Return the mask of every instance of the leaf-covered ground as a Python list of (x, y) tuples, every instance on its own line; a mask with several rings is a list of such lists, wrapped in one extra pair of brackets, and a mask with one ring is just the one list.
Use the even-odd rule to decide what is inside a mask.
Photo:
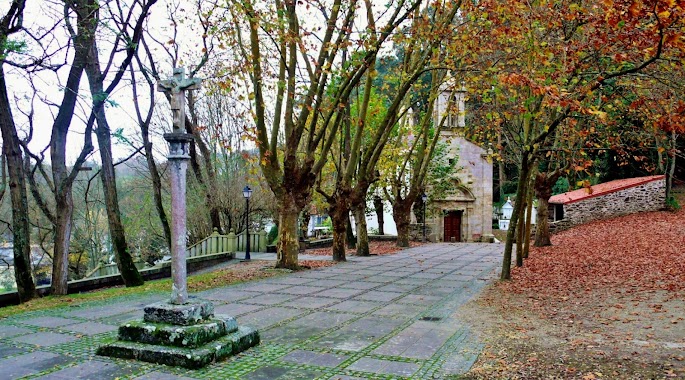
[(462, 312), (461, 317), (470, 322), (487, 342), (486, 349), (467, 377), (485, 379), (654, 379), (685, 378), (685, 223), (685, 211), (675, 212), (649, 212), (586, 224), (558, 234), (552, 237), (553, 246), (533, 249), (523, 268), (513, 269), (511, 282), (494, 284), (478, 301), (470, 303)]
[[(369, 241), (369, 249), (371, 254), (380, 255), (394, 254), (404, 249), (397, 246), (395, 241)], [(308, 249), (305, 253), (310, 255), (325, 256), (332, 256), (332, 248), (328, 248), (312, 249)], [(356, 253), (356, 249), (351, 249), (347, 248), (346, 251), (346, 255), (353, 255)], [(410, 247), (415, 247), (424, 244), (420, 242), (410, 241)]]

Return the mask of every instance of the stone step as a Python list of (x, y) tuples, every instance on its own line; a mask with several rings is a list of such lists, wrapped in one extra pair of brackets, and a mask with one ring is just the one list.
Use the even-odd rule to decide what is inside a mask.
[(181, 326), (166, 324), (137, 321), (129, 322), (119, 327), (119, 340), (128, 341), (149, 344), (184, 347), (197, 347), (221, 337), (229, 333), (235, 332), (239, 327), (234, 317), (217, 315), (216, 317), (201, 323), (189, 326)]
[(197, 301), (179, 305), (163, 302), (153, 304), (145, 306), (144, 311), (144, 322), (163, 323), (184, 326), (198, 324), (213, 317), (214, 311), (214, 307), (212, 303), (208, 301)]
[(239, 353), (259, 344), (260, 339), (257, 331), (249, 327), (240, 326), (238, 330), (214, 341), (195, 348), (175, 347), (124, 341), (117, 341), (100, 347), (96, 350), (97, 355), (114, 357), (126, 359), (134, 359), (142, 361), (173, 366), (179, 366), (191, 369), (196, 369)]

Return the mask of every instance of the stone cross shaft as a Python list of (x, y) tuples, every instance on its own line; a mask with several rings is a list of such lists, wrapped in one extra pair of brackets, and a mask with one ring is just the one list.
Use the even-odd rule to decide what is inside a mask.
[(175, 304), (184, 304), (188, 302), (186, 257), (186, 180), (187, 164), (189, 159), (188, 152), (188, 146), (193, 140), (192, 135), (185, 133), (185, 91), (200, 88), (201, 78), (185, 78), (184, 69), (176, 67), (172, 78), (158, 82), (158, 90), (170, 95), (170, 100), (173, 116), (173, 132), (163, 135), (170, 145), (168, 158), (170, 168), (172, 224), (171, 228), (172, 282), (172, 291), (170, 303)]

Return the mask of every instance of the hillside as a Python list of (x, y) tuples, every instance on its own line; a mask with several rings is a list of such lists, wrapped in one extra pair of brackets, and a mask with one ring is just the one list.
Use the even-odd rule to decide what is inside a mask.
[[(469, 374), (470, 378), (535, 379), (638, 379), (685, 378), (685, 222), (685, 209), (674, 212), (667, 211), (642, 213), (582, 225), (552, 236), (553, 247), (534, 248), (524, 267), (512, 270), (513, 281), (495, 284), (478, 300), (470, 304), (462, 313), (487, 342), (486, 350)], [(685, 205), (685, 199), (680, 193), (680, 203)]]

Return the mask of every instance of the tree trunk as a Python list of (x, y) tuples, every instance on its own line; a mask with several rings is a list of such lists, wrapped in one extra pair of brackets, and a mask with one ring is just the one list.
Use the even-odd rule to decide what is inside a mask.
[[(148, 108), (147, 115), (144, 117), (141, 111), (139, 102), (134, 102), (138, 123), (140, 128), (147, 165), (153, 187), (152, 190), (155, 207), (161, 224), (167, 247), (171, 250), (171, 231), (167, 215), (163, 205), (161, 177), (155, 161), (152, 149), (154, 145), (150, 142), (149, 129), (153, 115), (155, 100), (156, 86), (151, 77), (144, 75), (149, 88), (150, 104)], [(131, 87), (134, 98), (138, 98), (136, 79), (136, 74), (132, 65), (129, 66), (132, 83)]]
[(531, 230), (532, 226), (532, 222), (533, 190), (533, 185), (529, 182), (529, 188), (527, 192), (526, 202), (527, 202), (526, 214), (524, 243), (523, 252), (523, 258), (526, 259), (529, 257)]
[(66, 295), (68, 290), (68, 262), (69, 246), (72, 226), (73, 202), (71, 191), (71, 186), (70, 184), (65, 188), (55, 194), (55, 209), (59, 211), (55, 215), (55, 223), (52, 272), (51, 289), (51, 294), (56, 295)]
[(551, 243), (549, 225), (549, 209), (548, 211), (549, 203), (548, 204), (549, 198), (537, 196), (538, 201), (536, 218), (537, 220), (536, 228), (536, 232), (534, 244), (535, 247), (541, 247), (553, 245)]
[(143, 285), (144, 281), (137, 269), (130, 253), (126, 240), (124, 227), (121, 220), (121, 215), (118, 203), (118, 196), (116, 186), (115, 171), (112, 160), (111, 144), (111, 140), (107, 123), (104, 115), (99, 112), (97, 117), (98, 121), (98, 127), (96, 131), (102, 164), (101, 178), (102, 180), (110, 236), (116, 255), (117, 265), (125, 285), (128, 287)]
[(171, 232), (166, 212), (163, 205), (162, 190), (162, 183), (160, 175), (156, 165), (152, 151), (152, 144), (149, 140), (149, 134), (146, 127), (143, 136), (143, 140), (147, 164), (153, 186), (153, 195), (155, 207), (161, 223), (167, 247), (171, 248)]
[[(77, 36), (73, 39), (74, 55), (63, 93), (63, 98), (53, 124), (50, 145), (50, 154), (52, 174), (54, 184), (55, 214), (55, 221), (52, 282), (51, 287), (52, 294), (59, 295), (67, 295), (68, 267), (68, 259), (72, 222), (73, 207), (72, 190), (74, 176), (69, 175), (66, 163), (66, 151), (67, 137), (78, 97), (80, 80), (89, 57), (89, 53), (95, 37), (95, 33), (98, 21), (98, 13), (92, 10), (97, 8), (95, 0), (81, 0), (70, 2), (77, 15)], [(87, 133), (84, 139), (84, 146), (79, 158), (83, 157), (93, 149), (90, 143), (90, 132), (87, 127)], [(71, 170), (78, 170), (79, 163)]]
[[(397, 244), (398, 247), (409, 247), (410, 221), (411, 203), (405, 199), (401, 200), (398, 199), (393, 206), (393, 218), (396, 224), (397, 230), (398, 231)], [(408, 207), (405, 203), (409, 203)]]
[(295, 201), (289, 194), (285, 194), (279, 201), (279, 212), (278, 233), (279, 239), (278, 243), (276, 268), (284, 268), (294, 270), (300, 269), (298, 263), (299, 243), (298, 234), (299, 224), (298, 222), (300, 211)]
[[(506, 237), (502, 268), (500, 279), (503, 280), (507, 280), (511, 279), (511, 266), (513, 246), (514, 236), (518, 222), (519, 215), (524, 202), (516, 200)], [(524, 153), (521, 163), (521, 171), (519, 174), (519, 178), (517, 192), (520, 193), (525, 190), (529, 169), (528, 155)]]
[(376, 196), (374, 198), (374, 206), (377, 217), (378, 223), (378, 231), (379, 235), (384, 235), (384, 211), (383, 202), (381, 198), (382, 197)]
[(352, 225), (351, 224), (350, 216), (348, 215), (347, 219), (346, 228), (346, 238), (347, 248), (351, 249), (355, 249), (357, 245), (357, 239), (354, 234)]
[(363, 203), (354, 209), (356, 225), (357, 237), (357, 247), (356, 256), (370, 256), (369, 242), (366, 219), (365, 208), (365, 204)]
[[(534, 246), (540, 247), (553, 245), (551, 243), (549, 225), (549, 200), (552, 195), (552, 187), (553, 185), (551, 179), (548, 179), (546, 173), (538, 173), (535, 177), (534, 187), (535, 195), (538, 200), (537, 212), (536, 216), (537, 222)], [(556, 183), (557, 178), (552, 178)]]
[(349, 211), (345, 204), (345, 200), (341, 199), (338, 196), (338, 199), (330, 204), (329, 214), (331, 218), (333, 230), (333, 244), (332, 248), (333, 256), (333, 261), (346, 261), (346, 249), (345, 242), (347, 229), (347, 225), (349, 222)]
[(666, 174), (666, 178), (665, 199), (668, 200), (671, 196), (672, 185), (675, 172), (677, 155), (675, 154), (677, 147), (677, 135), (674, 129), (671, 133), (671, 148), (668, 155), (669, 159), (669, 166), (668, 171)]
[(517, 233), (516, 250), (516, 267), (523, 267), (523, 249), (525, 226), (525, 211), (527, 207), (527, 188), (525, 194), (521, 194), (520, 190), (517, 192), (516, 203), (522, 202), (522, 206), (519, 210), (519, 214), (517, 220), (516, 235)]
[(218, 187), (215, 168), (215, 162), (212, 153), (200, 134), (198, 127), (198, 122), (195, 105), (196, 103), (194, 95), (191, 91), (187, 93), (188, 101), (188, 105), (192, 119), (186, 118), (186, 131), (194, 136), (194, 141), (202, 156), (205, 170), (207, 175), (206, 180), (205, 187), (206, 204), (209, 210), (211, 230), (215, 229), (221, 232), (221, 210), (215, 198), (217, 194)]
[[(111, 239), (116, 255), (117, 265), (125, 285), (129, 287), (142, 285), (144, 282), (133, 261), (126, 240), (124, 227), (121, 221), (121, 215), (118, 202), (118, 196), (116, 186), (115, 168), (113, 162), (110, 130), (104, 107), (93, 106), (97, 123), (97, 128), (95, 132), (97, 138), (102, 166), (100, 175), (102, 180), (108, 224)], [(86, 75), (90, 85), (90, 89), (92, 96), (103, 96), (103, 80), (100, 69), (96, 42), (94, 40), (91, 50), (91, 58), (85, 68)]]
[(537, 214), (537, 225), (534, 245), (537, 247), (549, 246), (551, 243), (549, 227), (549, 201), (552, 192), (551, 187), (544, 173), (540, 173), (536, 175), (534, 187), (536, 198), (538, 199)]
[(26, 302), (36, 296), (35, 284), (32, 277), (30, 249), (30, 232), (28, 204), (24, 173), (22, 169), (23, 159), (20, 143), (16, 130), (7, 93), (4, 71), (0, 65), (0, 127), (3, 143), (3, 153), (6, 158), (9, 175), (9, 183), (12, 211), (13, 254), (16, 284), (20, 302)]
[(504, 202), (506, 200), (505, 197), (504, 185), (506, 181), (505, 164), (503, 159), (504, 155), (504, 151), (505, 149), (502, 143), (502, 139), (501, 132), (498, 132), (497, 138), (500, 156), (500, 160), (498, 160), (498, 174), (500, 202)]

